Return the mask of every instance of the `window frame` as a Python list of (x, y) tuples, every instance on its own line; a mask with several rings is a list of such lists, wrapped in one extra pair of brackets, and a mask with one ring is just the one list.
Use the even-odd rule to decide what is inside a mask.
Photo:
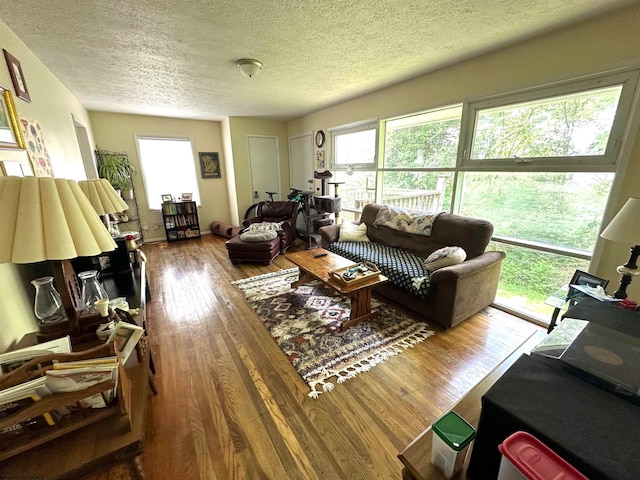
[[(196, 152), (195, 152), (192, 139), (188, 137), (179, 137), (159, 135), (136, 135), (135, 138), (136, 142), (136, 146), (140, 168), (142, 174), (144, 191), (147, 199), (147, 207), (149, 211), (161, 211), (162, 207), (162, 203), (157, 209), (152, 206), (151, 196), (149, 194), (147, 186), (147, 180), (150, 176), (145, 173), (146, 169), (142, 155), (142, 151), (140, 142), (146, 140), (154, 140), (179, 141), (188, 142), (190, 147), (194, 172), (194, 191), (192, 192), (193, 199), (196, 203), (197, 207), (201, 207), (202, 199), (199, 189), (198, 174), (196, 163)], [(169, 193), (179, 193), (177, 192), (166, 192)]]
[[(621, 72), (594, 76), (584, 79), (575, 80), (544, 87), (535, 87), (517, 93), (503, 94), (468, 102), (463, 109), (461, 135), (458, 157), (460, 162), (460, 170), (482, 171), (489, 170), (573, 171), (587, 170), (592, 171), (616, 171), (619, 153), (628, 123), (639, 75), (639, 70), (628, 70)], [(472, 159), (471, 154), (479, 112), (485, 109), (512, 105), (615, 86), (623, 85), (604, 155), (563, 157), (510, 158), (504, 159)]]
[[(332, 153), (329, 168), (335, 170), (355, 170), (375, 171), (378, 166), (380, 134), (380, 121), (377, 119), (328, 129), (331, 135), (331, 151)], [(375, 138), (373, 151), (374, 153), (373, 161), (365, 163), (362, 162), (358, 163), (340, 164), (336, 163), (337, 154), (336, 149), (337, 143), (336, 139), (340, 136), (350, 134), (366, 131), (375, 130)]]

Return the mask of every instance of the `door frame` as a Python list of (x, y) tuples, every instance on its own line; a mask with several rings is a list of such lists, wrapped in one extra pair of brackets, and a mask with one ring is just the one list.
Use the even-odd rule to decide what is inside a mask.
[[(282, 197), (281, 172), (280, 165), (280, 156), (279, 139), (277, 136), (273, 135), (247, 134), (247, 158), (249, 163), (250, 179), (250, 205), (256, 203), (253, 193), (255, 190), (253, 182), (253, 174), (252, 169), (250, 139), (253, 138), (266, 138), (275, 140), (276, 152), (277, 185), (278, 191), (278, 196)], [(278, 200), (283, 200), (282, 198)]]

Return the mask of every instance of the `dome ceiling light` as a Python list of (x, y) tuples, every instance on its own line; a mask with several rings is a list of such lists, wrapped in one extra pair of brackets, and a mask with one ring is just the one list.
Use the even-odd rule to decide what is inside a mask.
[(240, 70), (242, 74), (250, 78), (251, 78), (259, 73), (262, 67), (262, 63), (257, 60), (248, 58), (244, 58), (237, 61), (236, 64)]

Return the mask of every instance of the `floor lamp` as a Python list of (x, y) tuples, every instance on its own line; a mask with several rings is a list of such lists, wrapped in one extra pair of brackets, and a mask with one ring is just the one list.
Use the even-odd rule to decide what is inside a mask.
[(628, 244), (632, 245), (629, 259), (627, 263), (618, 267), (617, 270), (621, 276), (619, 289), (612, 295), (616, 298), (621, 299), (627, 298), (626, 288), (631, 282), (633, 277), (640, 274), (637, 264), (637, 260), (640, 255), (640, 245), (638, 245), (640, 238), (640, 198), (630, 198), (623, 207), (600, 235), (601, 237), (615, 242)]
[(112, 226), (110, 218), (110, 214), (123, 212), (129, 208), (128, 204), (125, 202), (106, 179), (100, 179), (86, 180), (77, 182), (81, 189), (86, 196), (96, 212), (102, 217), (108, 231), (114, 236), (114, 233), (117, 233)]
[(0, 178), (0, 232), (0, 263), (28, 264), (48, 260), (53, 260), (55, 284), (59, 292), (67, 317), (67, 329), (77, 327), (82, 309), (77, 281), (70, 260), (79, 256), (93, 256), (116, 249), (116, 244), (76, 181), (63, 179), (12, 176)]

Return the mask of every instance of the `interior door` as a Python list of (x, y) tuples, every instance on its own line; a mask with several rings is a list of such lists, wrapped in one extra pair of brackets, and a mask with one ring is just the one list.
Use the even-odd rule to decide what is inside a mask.
[(251, 204), (261, 201), (270, 200), (266, 192), (277, 192), (273, 200), (286, 200), (286, 194), (283, 199), (280, 184), (279, 154), (278, 147), (278, 141), (277, 137), (249, 135), (249, 155), (251, 174), (252, 195)]
[(310, 133), (289, 138), (290, 172), (291, 187), (301, 190), (306, 191), (313, 189), (313, 143), (312, 134)]

